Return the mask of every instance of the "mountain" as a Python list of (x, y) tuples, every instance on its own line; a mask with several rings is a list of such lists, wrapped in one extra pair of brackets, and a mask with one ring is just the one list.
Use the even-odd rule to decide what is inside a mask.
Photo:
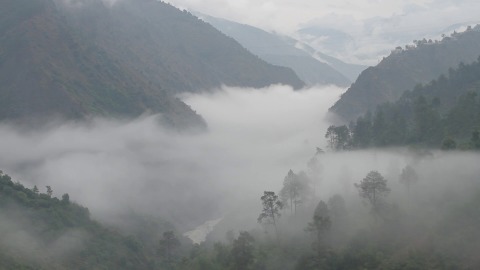
[(311, 55), (314, 58), (321, 62), (326, 63), (341, 73), (346, 77), (352, 82), (353, 82), (357, 79), (361, 72), (367, 68), (367, 66), (363, 65), (347, 63), (340, 60), (334, 57), (321, 52), (312, 47), (305, 43), (293, 39), (291, 39), (295, 41), (295, 46)]
[[(451, 149), (455, 148), (480, 150), (480, 101), (479, 97), (480, 91), (480, 56), (477, 61), (468, 65), (460, 64), (457, 69), (450, 69), (447, 76), (443, 75), (425, 85), (418, 85), (411, 91), (405, 91), (397, 102), (380, 104), (373, 114), (368, 113), (349, 125), (351, 138), (342, 135), (342, 145), (353, 148), (358, 148), (394, 146), (425, 146), (435, 148)], [(349, 130), (346, 126), (329, 128), (332, 134), (336, 134), (343, 130)]]
[(349, 62), (354, 61), (363, 64), (353, 64), (349, 63), (346, 67), (342, 64), (337, 64), (333, 61), (327, 60), (333, 67), (341, 72), (353, 82), (356, 80), (361, 72), (366, 69), (365, 63), (371, 63), (373, 58), (374, 63), (378, 59), (378, 55), (384, 55), (390, 51), (385, 52), (383, 46), (370, 42), (379, 42), (371, 36), (375, 33), (365, 33), (363, 29), (357, 29), (354, 36), (341, 30), (330, 27), (328, 22), (319, 22), (319, 23), (298, 29), (293, 35), (295, 39), (299, 40), (302, 44), (306, 44), (310, 47), (309, 51), (313, 50), (321, 59), (325, 59), (322, 53), (335, 59)]
[(466, 22), (461, 22), (450, 25), (446, 27), (434, 34), (434, 36), (438, 36), (439, 37), (443, 35), (445, 35), (445, 33), (452, 33), (456, 31), (457, 32), (462, 32), (470, 26), (472, 25), (476, 25), (480, 23), (480, 21), (464, 21)]
[(120, 0), (108, 8), (98, 0), (88, 0), (97, 3), (84, 6), (80, 12), (76, 9), (63, 8), (69, 22), (73, 27), (80, 30), (84, 38), (90, 40), (122, 62), (126, 63), (145, 76), (154, 83), (158, 83), (166, 90), (175, 93), (190, 91), (208, 90), (223, 85), (249, 87), (263, 87), (276, 83), (287, 84), (300, 89), (304, 84), (290, 69), (274, 66), (263, 61), (250, 53), (234, 40), (226, 36), (217, 30), (186, 11), (181, 11), (171, 5), (154, 0)]
[(175, 259), (188, 257), (193, 246), (190, 240), (180, 235), (171, 223), (157, 216), (136, 212), (130, 209), (124, 209), (125, 220), (118, 220), (102, 223), (92, 218), (89, 209), (77, 203), (66, 193), (58, 198), (54, 196), (55, 187), (47, 186), (45, 190), (36, 186), (29, 189), (0, 170), (0, 269), (56, 270), (75, 269), (134, 269), (138, 270), (171, 269), (171, 254), (167, 254), (166, 236), (175, 241)]
[(374, 110), (376, 106), (385, 102), (392, 102), (398, 100), (404, 91), (412, 89), (418, 84), (427, 83), (442, 74), (446, 74), (450, 68), (455, 68), (462, 62), (466, 64), (474, 62), (480, 54), (480, 25), (461, 33), (455, 33), (448, 37), (444, 37), (441, 41), (422, 40), (416, 42), (416, 46), (408, 46), (404, 49), (398, 47), (387, 57), (382, 60), (377, 66), (369, 68), (362, 72), (357, 80), (330, 110), (346, 121), (352, 120), (369, 110)]
[(65, 18), (52, 1), (46, 0), (4, 0), (0, 5), (0, 81), (0, 120), (17, 120), (34, 122), (56, 116), (69, 119), (85, 117), (91, 115), (114, 116), (137, 116), (148, 110), (163, 113), (167, 122), (175, 126), (204, 126), (203, 120), (181, 101), (167, 94), (156, 86), (148, 84), (146, 79), (126, 65), (117, 61), (105, 51), (83, 38), (75, 31), (69, 27)]
[(272, 66), (252, 55), (233, 40), (190, 14), (179, 10), (167, 4), (153, 0), (120, 0), (110, 5), (109, 1), (95, 0), (68, 1), (64, 0), (5, 0), (0, 2), (0, 102), (0, 120), (18, 119), (29, 120), (54, 116), (70, 119), (95, 116), (135, 117), (145, 112), (162, 113), (167, 122), (175, 126), (205, 126), (203, 120), (185, 104), (173, 96), (178, 93), (214, 88), (224, 85), (261, 87), (274, 83), (290, 84), (298, 89), (304, 83), (289, 69)]
[(347, 64), (337, 59), (316, 52), (305, 44), (303, 44), (292, 38), (268, 32), (255, 27), (226, 20), (209, 16), (204, 14), (196, 13), (201, 19), (209, 23), (222, 32), (236, 40), (251, 52), (267, 62), (277, 65), (291, 68), (305, 82), (310, 85), (321, 84), (319, 85), (332, 84), (343, 86), (349, 86), (352, 80), (347, 77), (351, 77), (351, 72), (347, 71), (348, 76), (341, 73), (343, 71), (349, 70), (349, 68), (355, 69), (355, 65)]
[[(297, 30), (296, 34), (298, 38), (308, 44), (312, 44), (311, 46), (317, 49), (323, 48), (327, 52), (344, 52), (355, 43), (355, 38), (348, 34), (340, 30), (328, 27), (324, 24), (318, 25), (307, 26)], [(314, 46), (314, 44), (318, 45), (320, 46)]]
[(13, 182), (9, 176), (0, 171), (0, 236), (0, 269), (152, 269), (152, 257), (148, 256), (151, 252), (134, 237), (122, 235), (114, 229), (106, 227), (91, 219), (88, 209), (71, 201), (69, 194), (64, 194), (60, 200), (47, 193), (40, 193), (37, 188), (29, 189), (17, 182)]

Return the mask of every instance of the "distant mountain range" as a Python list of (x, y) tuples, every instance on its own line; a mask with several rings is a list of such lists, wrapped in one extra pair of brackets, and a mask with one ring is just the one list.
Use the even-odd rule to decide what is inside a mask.
[[(386, 18), (380, 17), (372, 18), (362, 22), (353, 20), (346, 23), (349, 18), (341, 17), (335, 18), (335, 16), (324, 20), (312, 21), (306, 25), (300, 28), (292, 34), (294, 38), (324, 53), (348, 62), (361, 63), (371, 65), (376, 65), (383, 56), (387, 56), (390, 52), (392, 48), (405, 44), (409, 44), (414, 40), (424, 36), (427, 39), (440, 39), (443, 34), (449, 34), (455, 31), (462, 32), (466, 29), (468, 25), (477, 25), (480, 21), (465, 21), (449, 25), (439, 22), (435, 25), (422, 25), (418, 27), (407, 21), (407, 17), (399, 14)], [(332, 20), (338, 22), (332, 24)]]
[(137, 116), (145, 112), (162, 113), (167, 121), (174, 126), (204, 126), (203, 120), (185, 104), (173, 96), (178, 93), (211, 89), (222, 85), (260, 87), (275, 83), (288, 84), (298, 89), (305, 84), (289, 69), (268, 64), (250, 53), (235, 41), (187, 12), (183, 12), (165, 3), (153, 0), (118, 0), (112, 6), (101, 0), (2, 0), (0, 6), (0, 120), (28, 120), (58, 116), (65, 118), (82, 118), (96, 115), (128, 117)]
[(455, 68), (461, 63), (469, 64), (475, 61), (480, 55), (480, 25), (461, 33), (455, 33), (450, 36), (446, 36), (440, 41), (434, 41), (425, 39), (417, 41), (415, 45), (407, 46), (406, 49), (398, 47), (387, 57), (382, 60), (377, 66), (369, 68), (362, 72), (357, 80), (330, 110), (345, 121), (353, 120), (366, 112), (375, 110), (376, 106), (385, 102), (392, 102), (398, 100), (404, 91), (413, 89), (416, 85), (429, 82), (442, 74), (446, 74), (451, 68)]
[(294, 70), (299, 77), (305, 82), (310, 85), (318, 84), (322, 85), (331, 84), (342, 86), (349, 86), (366, 67), (364, 66), (345, 63), (333, 57), (329, 56), (317, 51), (311, 47), (292, 38), (268, 32), (255, 27), (205, 15), (206, 14), (194, 13), (200, 18), (209, 23), (222, 32), (236, 40), (247, 49), (264, 60), (275, 65), (288, 67)]
[(323, 24), (321, 25), (316, 25), (308, 26), (301, 28), (296, 31), (296, 38), (316, 49), (324, 49), (328, 53), (332, 52), (339, 53), (348, 51), (348, 48), (355, 44), (355, 38), (345, 32), (338, 29), (331, 28), (328, 26)]

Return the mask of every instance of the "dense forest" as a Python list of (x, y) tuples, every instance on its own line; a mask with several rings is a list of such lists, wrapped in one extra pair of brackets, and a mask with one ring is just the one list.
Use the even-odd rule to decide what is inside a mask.
[(447, 149), (480, 149), (480, 99), (478, 95), (480, 91), (480, 61), (468, 65), (462, 64), (456, 69), (450, 69), (447, 76), (443, 75), (427, 84), (423, 85), (418, 85), (411, 91), (406, 91), (397, 102), (379, 105), (373, 113), (369, 112), (347, 126), (331, 126), (328, 130), (326, 136), (332, 149), (339, 150), (378, 147), (407, 146), (420, 146)]

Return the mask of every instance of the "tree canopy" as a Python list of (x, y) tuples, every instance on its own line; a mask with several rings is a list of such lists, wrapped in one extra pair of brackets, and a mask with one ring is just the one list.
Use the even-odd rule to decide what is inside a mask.
[(271, 191), (264, 191), (264, 195), (261, 198), (263, 208), (257, 220), (259, 224), (260, 223), (265, 222), (273, 225), (278, 238), (278, 234), (277, 221), (281, 215), (280, 211), (283, 207), (283, 203), (279, 200), (278, 195)]
[(370, 171), (364, 179), (360, 183), (356, 183), (355, 186), (359, 193), (360, 197), (367, 199), (371, 206), (374, 213), (378, 213), (385, 197), (390, 193), (390, 189), (387, 186), (387, 180), (377, 171)]

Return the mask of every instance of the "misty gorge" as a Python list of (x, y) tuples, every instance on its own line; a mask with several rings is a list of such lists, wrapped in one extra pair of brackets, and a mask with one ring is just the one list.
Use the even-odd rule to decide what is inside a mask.
[(438, 0), (392, 1), (387, 4), (376, 1), (300, 1), (127, 0), (1, 0), (0, 5), (0, 209), (0, 269), (310, 270), (337, 269), (480, 269), (480, 103), (480, 4), (462, 0), (454, 4)]

